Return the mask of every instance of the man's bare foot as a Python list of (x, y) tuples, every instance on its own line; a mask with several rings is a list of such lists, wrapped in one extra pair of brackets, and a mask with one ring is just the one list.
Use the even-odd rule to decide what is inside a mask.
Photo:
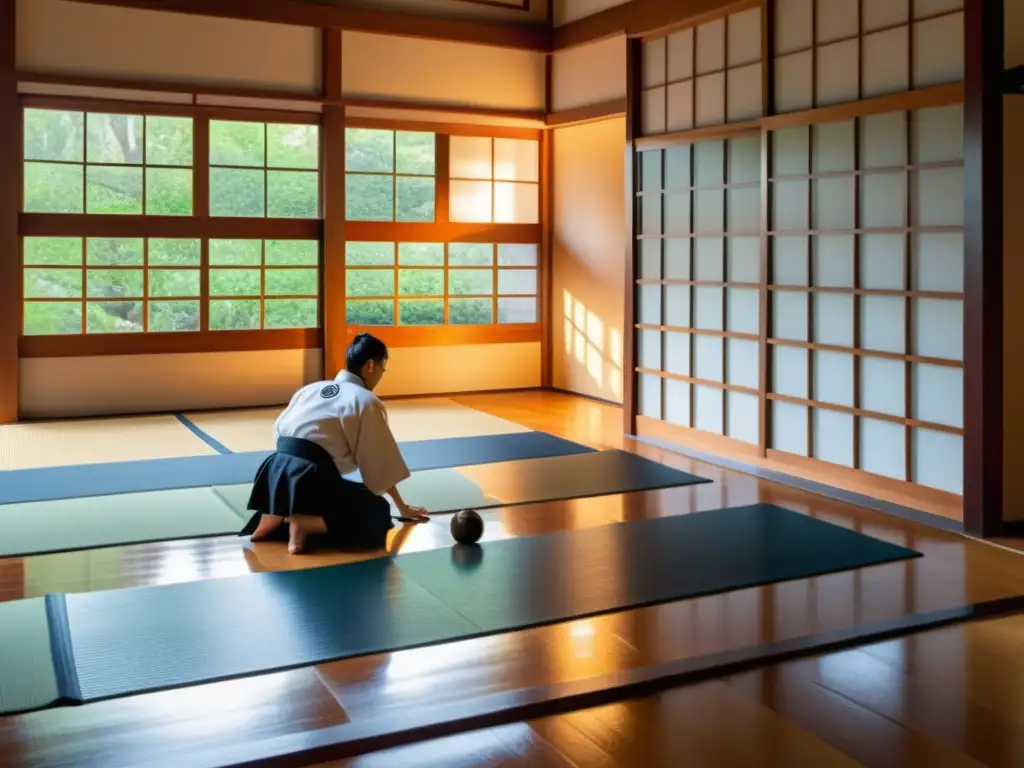
[(323, 518), (315, 516), (303, 515), (292, 515), (289, 519), (289, 538), (288, 553), (294, 555), (301, 554), (304, 550), (308, 535), (322, 534), (327, 532), (326, 524)]
[(251, 541), (255, 542), (266, 539), (270, 535), (284, 522), (285, 518), (278, 516), (262, 514), (257, 529), (251, 536)]

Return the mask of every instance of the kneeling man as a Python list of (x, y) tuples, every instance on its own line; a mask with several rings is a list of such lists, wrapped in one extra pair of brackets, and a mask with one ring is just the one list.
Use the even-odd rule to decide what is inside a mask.
[[(324, 381), (305, 386), (296, 393), (273, 427), (277, 450), (259, 467), (247, 508), (256, 512), (239, 535), (250, 535), (253, 541), (287, 536), (290, 554), (300, 554), (310, 534), (327, 534), (332, 544), (345, 548), (378, 548), (385, 545), (387, 532), (393, 527), (390, 506), (383, 494), (390, 496), (403, 519), (427, 520), (426, 510), (407, 505), (395, 487), (410, 474), (388, 425), (385, 406), (373, 392), (385, 372), (388, 355), (385, 343), (367, 333), (356, 336), (347, 352), (346, 367), (333, 381)], [(363, 483), (353, 482), (342, 477), (358, 469)]]

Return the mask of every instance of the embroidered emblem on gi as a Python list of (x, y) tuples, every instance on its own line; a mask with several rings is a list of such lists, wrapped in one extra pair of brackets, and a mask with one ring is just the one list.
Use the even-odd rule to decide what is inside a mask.
[(337, 396), (340, 391), (340, 387), (335, 384), (329, 384), (321, 389), (320, 394), (322, 398), (329, 399)]

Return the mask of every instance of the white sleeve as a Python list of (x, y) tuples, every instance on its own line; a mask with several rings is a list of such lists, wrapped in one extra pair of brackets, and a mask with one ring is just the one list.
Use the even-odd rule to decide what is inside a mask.
[(379, 401), (368, 405), (360, 414), (359, 432), (354, 451), (356, 464), (359, 469), (363, 482), (375, 495), (381, 495), (402, 481), (408, 478), (410, 474), (387, 422), (386, 413)]

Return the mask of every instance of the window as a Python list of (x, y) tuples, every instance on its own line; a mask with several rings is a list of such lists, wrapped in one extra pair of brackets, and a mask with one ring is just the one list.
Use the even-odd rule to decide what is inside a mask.
[(345, 155), (346, 179), (346, 218), (351, 221), (404, 222), (435, 222), (435, 133), (353, 128), (347, 128)]
[(538, 141), (519, 139), (458, 136), (452, 136), (450, 148), (450, 220), (454, 222), (528, 224), (539, 223), (539, 146)]

